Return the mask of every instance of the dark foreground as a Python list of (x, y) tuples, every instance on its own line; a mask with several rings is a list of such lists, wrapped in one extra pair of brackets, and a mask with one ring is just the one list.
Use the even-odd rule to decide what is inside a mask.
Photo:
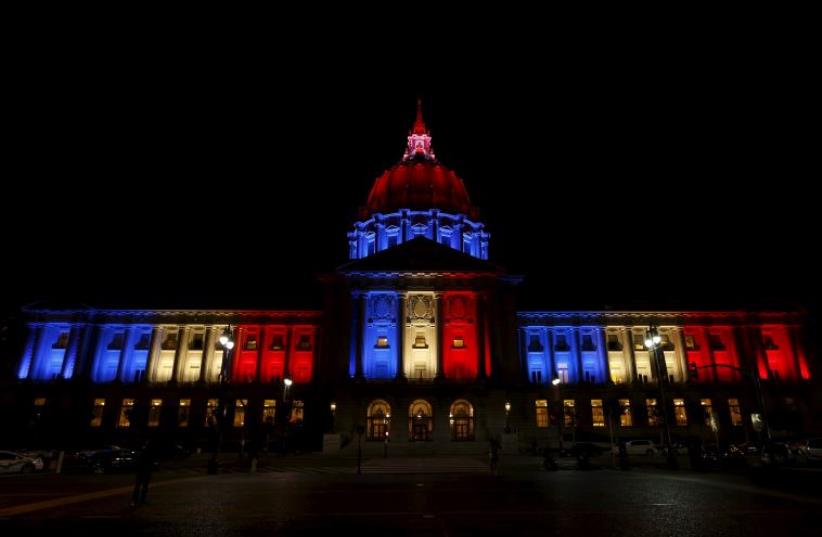
[(170, 469), (156, 473), (146, 506), (128, 507), (130, 475), (115, 475), (3, 477), (0, 481), (0, 535), (101, 535), (120, 537), (134, 535), (192, 536), (323, 535), (523, 535), (730, 536), (787, 535), (822, 535), (822, 498), (819, 491), (822, 474), (816, 469), (762, 480), (743, 475), (672, 472), (649, 468), (622, 471), (608, 470), (541, 472), (532, 460), (507, 461), (496, 476), (489, 475), (481, 460), (459, 459), (443, 460), (419, 459), (377, 460), (366, 463), (364, 475), (358, 476), (350, 462), (317, 459), (265, 469), (253, 474), (238, 472), (206, 477), (199, 468)]

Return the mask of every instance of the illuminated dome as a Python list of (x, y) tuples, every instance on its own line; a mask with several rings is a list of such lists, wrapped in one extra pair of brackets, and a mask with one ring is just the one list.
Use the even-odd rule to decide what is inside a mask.
[(487, 259), (488, 235), (482, 223), (477, 221), (478, 211), (472, 204), (462, 179), (449, 169), (437, 161), (431, 142), (431, 136), (423, 121), (421, 104), (418, 100), (416, 121), (409, 133), (407, 146), (402, 160), (377, 178), (369, 194), (366, 204), (360, 211), (360, 220), (349, 234), (350, 259), (359, 259), (421, 236), (481, 259)]
[(364, 210), (367, 215), (392, 212), (402, 209), (428, 209), (435, 208), (445, 212), (468, 215), (476, 218), (477, 211), (471, 204), (467, 191), (462, 180), (452, 171), (434, 160), (419, 158), (410, 158), (399, 163), (383, 173), (375, 182), (368, 197), (368, 201)]

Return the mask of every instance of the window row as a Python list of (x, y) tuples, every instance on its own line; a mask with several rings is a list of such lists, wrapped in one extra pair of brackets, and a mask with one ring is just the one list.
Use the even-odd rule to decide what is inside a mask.
[[(572, 399), (563, 400), (560, 408), (551, 408), (548, 400), (535, 400), (535, 411), (536, 427), (545, 429), (551, 425), (561, 425), (567, 429), (579, 426), (577, 415), (577, 401)], [(635, 426), (635, 418), (634, 407), (629, 399), (618, 399), (611, 411), (621, 427), (630, 427)], [(655, 398), (645, 399), (643, 411), (647, 425), (653, 427), (662, 425), (662, 412)], [(711, 399), (705, 398), (699, 400), (702, 411), (701, 421), (708, 427), (715, 431), (719, 426), (718, 417)], [(680, 427), (688, 426), (689, 422), (685, 399), (675, 397), (672, 401), (673, 409), (673, 425)], [(591, 425), (595, 427), (606, 427), (606, 414), (602, 399), (590, 399), (591, 413)], [(743, 414), (738, 398), (730, 398), (727, 400), (731, 425), (735, 427), (743, 425)]]
[[(164, 418), (164, 410), (168, 404), (176, 407), (176, 426), (185, 428), (190, 426), (192, 416), (191, 411), (192, 404), (190, 399), (175, 399), (170, 401), (157, 398), (148, 400), (147, 414), (145, 423), (149, 427), (159, 427)], [(131, 398), (125, 398), (119, 401), (116, 422), (116, 428), (127, 428), (131, 427), (135, 419), (139, 419), (135, 399)], [(248, 399), (236, 399), (231, 409), (223, 408), (223, 415), (227, 416), (229, 410), (233, 410), (231, 421), (234, 427), (240, 428), (246, 426), (249, 407)], [(220, 408), (220, 399), (210, 398), (205, 403), (202, 424), (208, 428), (217, 424)], [(93, 403), (89, 426), (93, 428), (98, 428), (102, 426), (107, 402), (106, 398), (96, 398)], [(274, 424), (277, 405), (277, 401), (273, 399), (265, 399), (262, 403), (260, 418), (260, 423)], [(289, 423), (297, 423), (304, 421), (304, 402), (300, 400), (291, 401)], [(34, 405), (45, 406), (45, 398), (37, 398)]]

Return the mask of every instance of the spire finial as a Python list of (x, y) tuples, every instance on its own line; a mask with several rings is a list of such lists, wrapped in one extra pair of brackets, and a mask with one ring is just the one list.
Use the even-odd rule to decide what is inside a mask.
[(408, 137), (408, 145), (404, 155), (403, 160), (409, 160), (415, 158), (421, 158), (427, 160), (436, 160), (431, 143), (431, 137), (424, 122), (422, 108), (422, 101), (419, 97), (417, 100), (417, 109), (416, 118)]
[(412, 130), (412, 134), (420, 135), (427, 134), (427, 132), (424, 121), (423, 117), (422, 106), (422, 100), (418, 96), (417, 102), (417, 106), (416, 119)]

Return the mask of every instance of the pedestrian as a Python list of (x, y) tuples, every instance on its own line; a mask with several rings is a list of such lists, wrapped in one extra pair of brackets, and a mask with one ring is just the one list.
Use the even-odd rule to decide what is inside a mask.
[(130, 505), (133, 507), (138, 504), (145, 504), (150, 480), (154, 462), (153, 453), (153, 447), (150, 441), (147, 441), (138, 455), (136, 462), (136, 468), (135, 485)]
[(490, 466), (490, 470), (492, 475), (496, 476), (498, 471), (499, 455), (499, 446), (495, 438), (491, 438), (490, 441), (489, 452)]

